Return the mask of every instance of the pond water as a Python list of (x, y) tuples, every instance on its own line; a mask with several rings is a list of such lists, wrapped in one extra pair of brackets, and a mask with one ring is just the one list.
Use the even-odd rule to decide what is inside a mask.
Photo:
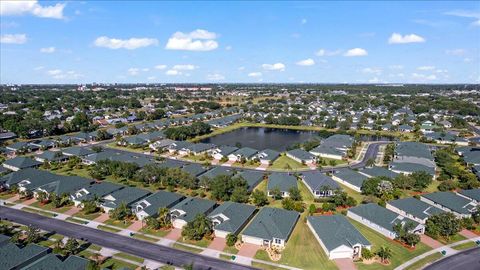
[[(334, 134), (332, 133), (320, 133), (316, 131), (304, 131), (285, 129), (254, 127), (247, 127), (243, 128), (237, 129), (230, 132), (218, 135), (201, 140), (204, 143), (212, 143), (219, 146), (224, 145), (234, 146), (239, 143), (243, 147), (250, 147), (258, 150), (269, 149), (280, 151), (284, 151), (289, 147), (295, 144), (304, 142), (309, 140), (316, 139), (320, 140)], [(393, 138), (364, 135), (360, 135), (360, 140), (365, 141), (390, 140)]]

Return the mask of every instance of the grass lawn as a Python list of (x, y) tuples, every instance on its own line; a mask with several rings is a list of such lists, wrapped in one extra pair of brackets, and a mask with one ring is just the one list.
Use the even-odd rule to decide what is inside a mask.
[(174, 243), (172, 247), (178, 249), (194, 253), (198, 253), (202, 252), (202, 249), (195, 248), (181, 244), (177, 243)]
[(1, 192), (0, 195), (0, 199), (5, 200), (9, 199), (10, 198), (15, 196), (15, 194), (13, 193), (5, 192)]
[(232, 256), (223, 254), (221, 254), (220, 253), (219, 258), (225, 260), (230, 261), (232, 260)]
[(111, 228), (103, 225), (99, 225), (98, 224), (97, 229), (99, 229), (110, 232), (115, 233), (117, 233), (121, 231), (122, 230)]
[(175, 267), (173, 266), (167, 265), (165, 265), (161, 267), (158, 269), (165, 270), (175, 270)]
[(109, 219), (102, 223), (114, 226), (125, 229), (129, 227), (133, 222), (129, 220), (119, 220)]
[(389, 239), (380, 234), (364, 225), (351, 219), (349, 219), (352, 224), (360, 231), (362, 235), (366, 237), (372, 245), (374, 252), (382, 246), (388, 246), (392, 251), (392, 256), (390, 265), (383, 265), (375, 263), (368, 265), (364, 264), (360, 262), (355, 264), (359, 270), (365, 269), (369, 270), (374, 269), (393, 269), (403, 263), (419, 255), (431, 250), (431, 248), (422, 243), (419, 243), (414, 250), (410, 250), (400, 244)]
[(349, 162), (345, 160), (340, 160), (331, 158), (327, 158), (323, 157), (320, 159), (326, 163), (322, 164), (323, 167), (328, 167), (341, 165), (346, 164)]
[(121, 252), (121, 253), (114, 254), (113, 256), (121, 258), (132, 261), (140, 263), (143, 263), (145, 259), (131, 255), (130, 254)]
[(67, 221), (73, 222), (79, 224), (87, 224), (88, 222), (72, 217), (67, 217), (66, 220)]
[(304, 169), (309, 167), (307, 166), (302, 164), (284, 155), (281, 155), (278, 159), (274, 161), (272, 165), (269, 167), (270, 169), (281, 170), (289, 170)]
[(252, 163), (251, 162), (247, 162), (243, 164), (239, 162), (236, 162), (232, 164), (232, 167), (250, 168), (256, 168), (260, 166), (261, 165), (260, 162), (256, 162)]
[(475, 247), (478, 245), (474, 242), (467, 242), (465, 243), (453, 246), (452, 248), (456, 250), (463, 250)]
[(27, 207), (23, 207), (22, 210), (27, 212), (34, 213), (49, 217), (53, 217), (57, 215), (55, 214), (54, 214), (40, 210), (33, 208)]
[(252, 266), (260, 269), (271, 270), (275, 270), (284, 269), (286, 268), (282, 268), (275, 266), (273, 266), (266, 264), (253, 261), (252, 264)]
[(145, 227), (139, 231), (146, 234), (155, 235), (153, 236), (163, 237), (167, 235), (170, 231), (171, 230), (153, 230), (146, 227)]
[(53, 204), (52, 203), (44, 204), (41, 203), (37, 201), (30, 205), (30, 206), (44, 209), (44, 210), (55, 211), (53, 212), (63, 213), (67, 211), (73, 207), (71, 206), (64, 206), (59, 208), (55, 208)]
[(137, 265), (128, 263), (118, 259), (113, 258), (109, 258), (101, 265), (101, 269), (120, 269), (124, 268), (129, 269), (135, 269), (138, 267)]
[(131, 237), (138, 239), (146, 241), (151, 242), (153, 243), (158, 241), (158, 239), (146, 236), (147, 235), (144, 235), (136, 233)]
[[(333, 261), (329, 260), (327, 256), (316, 239), (303, 220), (306, 215), (305, 212), (300, 218), (287, 243), (286, 247), (282, 252), (282, 257), (277, 263), (299, 268), (304, 269), (337, 269), (337, 268)], [(267, 261), (270, 261), (267, 253), (263, 250), (259, 250), (255, 256), (255, 258)]]
[(442, 243), (445, 244), (451, 244), (462, 240), (466, 240), (467, 238), (457, 233), (457, 234), (451, 237), (450, 237), (448, 241), (446, 239), (442, 238), (441, 237), (436, 239), (437, 240)]
[(76, 255), (89, 259), (94, 255), (94, 253), (88, 250), (83, 250)]
[(433, 254), (432, 254), (414, 263), (405, 269), (406, 270), (415, 270), (424, 268), (426, 265), (434, 262), (442, 257), (442, 254), (438, 252)]
[(347, 193), (347, 195), (352, 197), (358, 202), (356, 203), (361, 203), (365, 196), (358, 192), (342, 184), (337, 182), (341, 187), (341, 189)]
[(179, 239), (178, 242), (183, 243), (194, 245), (205, 248), (209, 246), (212, 241), (204, 238), (202, 240), (198, 241), (183, 239), (183, 237)]
[(224, 252), (232, 254), (236, 254), (240, 251), (233, 246), (232, 247), (226, 246), (223, 250)]
[(99, 212), (86, 215), (88, 214), (86, 214), (82, 211), (79, 212), (75, 214), (74, 213), (74, 217), (82, 218), (85, 219), (89, 220), (93, 220), (101, 215), (101, 213)]
[(88, 249), (95, 250), (95, 251), (99, 251), (103, 248), (99, 246), (94, 244), (90, 244), (88, 247)]

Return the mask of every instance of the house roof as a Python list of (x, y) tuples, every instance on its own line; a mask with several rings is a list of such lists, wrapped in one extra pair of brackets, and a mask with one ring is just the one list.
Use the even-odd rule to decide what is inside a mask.
[(83, 188), (87, 190), (88, 194), (86, 194), (76, 198), (76, 200), (81, 201), (93, 199), (96, 197), (100, 199), (101, 198), (113, 192), (121, 189), (125, 187), (122, 185), (117, 184), (104, 181), (105, 182), (95, 183)]
[(370, 246), (371, 244), (347, 219), (344, 215), (333, 215), (329, 216), (323, 215), (325, 216), (309, 216), (308, 220), (311, 226), (322, 242), (327, 249), (327, 250), (331, 251), (343, 245), (351, 248), (355, 245), (359, 244), (363, 246)]
[(135, 207), (140, 204), (141, 206), (146, 200), (150, 205), (143, 208), (146, 213), (151, 216), (155, 216), (160, 208), (165, 208), (163, 207), (169, 208), (184, 198), (184, 196), (179, 194), (165, 191), (159, 191), (153, 194), (152, 194), (140, 201), (137, 202), (132, 206)]
[(27, 157), (24, 157), (18, 156), (17, 157), (10, 159), (6, 160), (3, 164), (6, 165), (21, 169), (29, 168), (41, 165), (42, 163), (35, 160), (31, 158)]
[(464, 161), (470, 164), (480, 165), (480, 147), (459, 147), (458, 146), (457, 151), (461, 151)]
[(284, 239), (284, 240), (288, 239), (300, 215), (298, 212), (281, 209), (279, 208), (263, 207), (251, 222), (242, 233), (244, 235), (251, 236), (267, 240), (274, 239), (272, 238)]
[(194, 143), (196, 144), (192, 144), (187, 147), (186, 148), (191, 151), (197, 153), (203, 152), (213, 148), (216, 146), (212, 144), (202, 143)]
[(248, 188), (250, 191), (254, 189), (263, 179), (264, 175), (264, 173), (262, 172), (251, 170), (246, 170), (244, 171), (240, 171), (237, 175), (236, 173), (236, 177), (241, 177), (247, 182)]
[(338, 155), (342, 156), (346, 154), (346, 149), (351, 148), (353, 144), (354, 140), (351, 136), (347, 135), (339, 134), (335, 134), (323, 140), (321, 144), (312, 150), (311, 152), (316, 153), (322, 153), (329, 154)]
[(327, 187), (331, 190), (333, 190), (340, 189), (340, 185), (336, 182), (330, 177), (320, 172), (321, 171), (310, 171), (304, 172), (302, 173), (302, 177), (306, 184), (314, 191), (318, 190), (319, 192), (322, 188), (323, 187)]
[(51, 253), (30, 264), (21, 270), (43, 270), (47, 269), (52, 270), (60, 270), (64, 269), (75, 270), (82, 270), (86, 269), (89, 262), (89, 260), (81, 257), (72, 255), (68, 257), (64, 260), (60, 259), (56, 254)]
[[(252, 216), (256, 209), (254, 206), (250, 205), (233, 202), (226, 202), (221, 205), (212, 211), (209, 215), (210, 218), (218, 220), (222, 222), (214, 227), (216, 229), (224, 231), (235, 234), (239, 232), (242, 227), (248, 220)], [(223, 219), (223, 216), (227, 218), (228, 219)]]
[(75, 147), (71, 147), (62, 149), (62, 153), (67, 154), (65, 155), (83, 156), (84, 156), (95, 153), (95, 152), (88, 148), (84, 147), (73, 146)]
[(430, 150), (427, 145), (422, 143), (416, 142), (398, 142), (395, 151), (396, 152), (396, 156), (405, 156), (412, 157), (425, 158), (431, 160), (433, 160), (433, 156)]
[(93, 180), (77, 176), (59, 176), (56, 180), (40, 186), (37, 188), (45, 191), (49, 193), (55, 192), (58, 195), (65, 194), (69, 194), (74, 192), (83, 187), (87, 186), (93, 182)]
[(382, 167), (372, 166), (374, 167), (367, 167), (361, 170), (360, 172), (369, 176), (370, 177), (377, 177), (384, 176), (392, 179), (398, 176), (398, 173), (396, 173), (392, 171)]
[(423, 171), (431, 175), (435, 175), (435, 168), (416, 163), (400, 162), (393, 162), (389, 165), (392, 170), (397, 170), (397, 171), (410, 173)]
[(36, 155), (37, 158), (40, 158), (49, 161), (57, 161), (67, 159), (68, 157), (64, 155), (59, 151), (49, 151), (47, 150), (40, 154)]
[(232, 153), (238, 150), (238, 148), (233, 146), (221, 146), (217, 149), (221, 150), (219, 151), (223, 156), (227, 156)]
[(235, 155), (239, 155), (246, 158), (250, 158), (254, 156), (258, 151), (255, 149), (247, 147), (243, 147), (232, 153), (231, 154)]
[(285, 192), (289, 191), (292, 187), (297, 187), (297, 181), (295, 176), (285, 173), (278, 173), (274, 172), (268, 176), (268, 179), (267, 190), (272, 190), (279, 187), (280, 191), (285, 191)]
[[(187, 222), (192, 220), (199, 214), (205, 214), (208, 210), (216, 205), (216, 202), (210, 200), (191, 197), (188, 197), (177, 204), (171, 208), (171, 214), (177, 214), (179, 218)], [(182, 215), (176, 210), (180, 210), (186, 213)]]
[(435, 193), (424, 194), (420, 196), (426, 198), (451, 210), (457, 213), (462, 214), (471, 214), (474, 210), (476, 206), (474, 202), (468, 199), (458, 195), (452, 192), (433, 192)]
[(478, 189), (462, 190), (459, 193), (469, 198), (478, 202), (480, 202), (480, 188), (476, 188)]
[(211, 179), (215, 178), (217, 176), (222, 175), (233, 176), (235, 172), (235, 170), (234, 169), (220, 166), (216, 166), (218, 167), (214, 167), (203, 174), (199, 176), (202, 177), (207, 177)]
[(435, 214), (443, 213), (444, 211), (412, 197), (390, 201), (387, 203), (415, 217), (423, 220)]
[(0, 258), (3, 258), (0, 261), (0, 269), (14, 269), (19, 266), (20, 266), (25, 262), (35, 258), (43, 253), (47, 252), (49, 248), (40, 246), (36, 244), (29, 244), (23, 247), (20, 247), (12, 243), (6, 243), (0, 246)]
[(355, 186), (361, 188), (363, 184), (363, 183), (368, 177), (358, 172), (348, 168), (344, 168), (338, 170), (333, 173), (334, 176)]
[[(150, 192), (146, 190), (141, 189), (132, 187), (126, 187), (124, 188), (116, 191), (108, 195), (103, 197), (103, 199), (104, 203), (102, 205), (106, 206), (104, 207), (114, 208), (118, 207), (121, 203), (125, 203), (128, 206), (133, 203), (145, 197), (150, 194)], [(110, 197), (110, 196), (114, 198), (114, 200), (110, 200), (106, 199), (106, 197)]]
[(315, 158), (316, 157), (312, 154), (302, 149), (294, 149), (286, 152), (290, 155), (301, 160), (310, 160)]
[(380, 206), (374, 203), (370, 203), (368, 204), (364, 204), (351, 208), (348, 210), (386, 229), (393, 232), (393, 226), (399, 223), (403, 225), (408, 222), (412, 222), (416, 226), (418, 226), (418, 223), (408, 218), (402, 216), (390, 210)]
[(280, 156), (280, 152), (270, 149), (265, 149), (261, 151), (259, 151), (256, 155), (256, 157), (260, 159), (260, 160), (264, 160), (273, 161), (279, 157)]
[(181, 169), (187, 172), (193, 176), (196, 177), (206, 172), (208, 170), (201, 165), (197, 163), (190, 163), (186, 165)]

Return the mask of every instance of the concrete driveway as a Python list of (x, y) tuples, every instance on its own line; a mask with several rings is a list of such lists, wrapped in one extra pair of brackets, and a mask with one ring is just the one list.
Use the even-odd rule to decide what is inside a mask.
[(344, 270), (355, 270), (357, 269), (355, 265), (352, 260), (353, 259), (335, 259), (333, 260), (339, 269)]
[(257, 252), (257, 251), (261, 249), (261, 246), (248, 243), (243, 243), (238, 253), (238, 255), (246, 257), (253, 258)]
[(213, 249), (219, 251), (223, 251), (223, 250), (226, 246), (226, 239), (224, 238), (219, 237), (215, 237), (208, 247), (209, 249)]
[(164, 238), (171, 240), (177, 241), (181, 236), (181, 234), (182, 230), (177, 228), (173, 228)]
[(421, 242), (432, 248), (438, 248), (443, 246), (443, 244), (436, 240), (426, 235), (422, 234), (420, 236)]

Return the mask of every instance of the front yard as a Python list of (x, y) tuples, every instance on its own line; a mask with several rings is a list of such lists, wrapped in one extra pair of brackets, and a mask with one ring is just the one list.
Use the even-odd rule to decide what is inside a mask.
[(309, 167), (307, 166), (302, 164), (284, 155), (281, 155), (278, 159), (277, 158), (269, 168), (271, 169), (280, 170), (292, 170), (305, 169)]

